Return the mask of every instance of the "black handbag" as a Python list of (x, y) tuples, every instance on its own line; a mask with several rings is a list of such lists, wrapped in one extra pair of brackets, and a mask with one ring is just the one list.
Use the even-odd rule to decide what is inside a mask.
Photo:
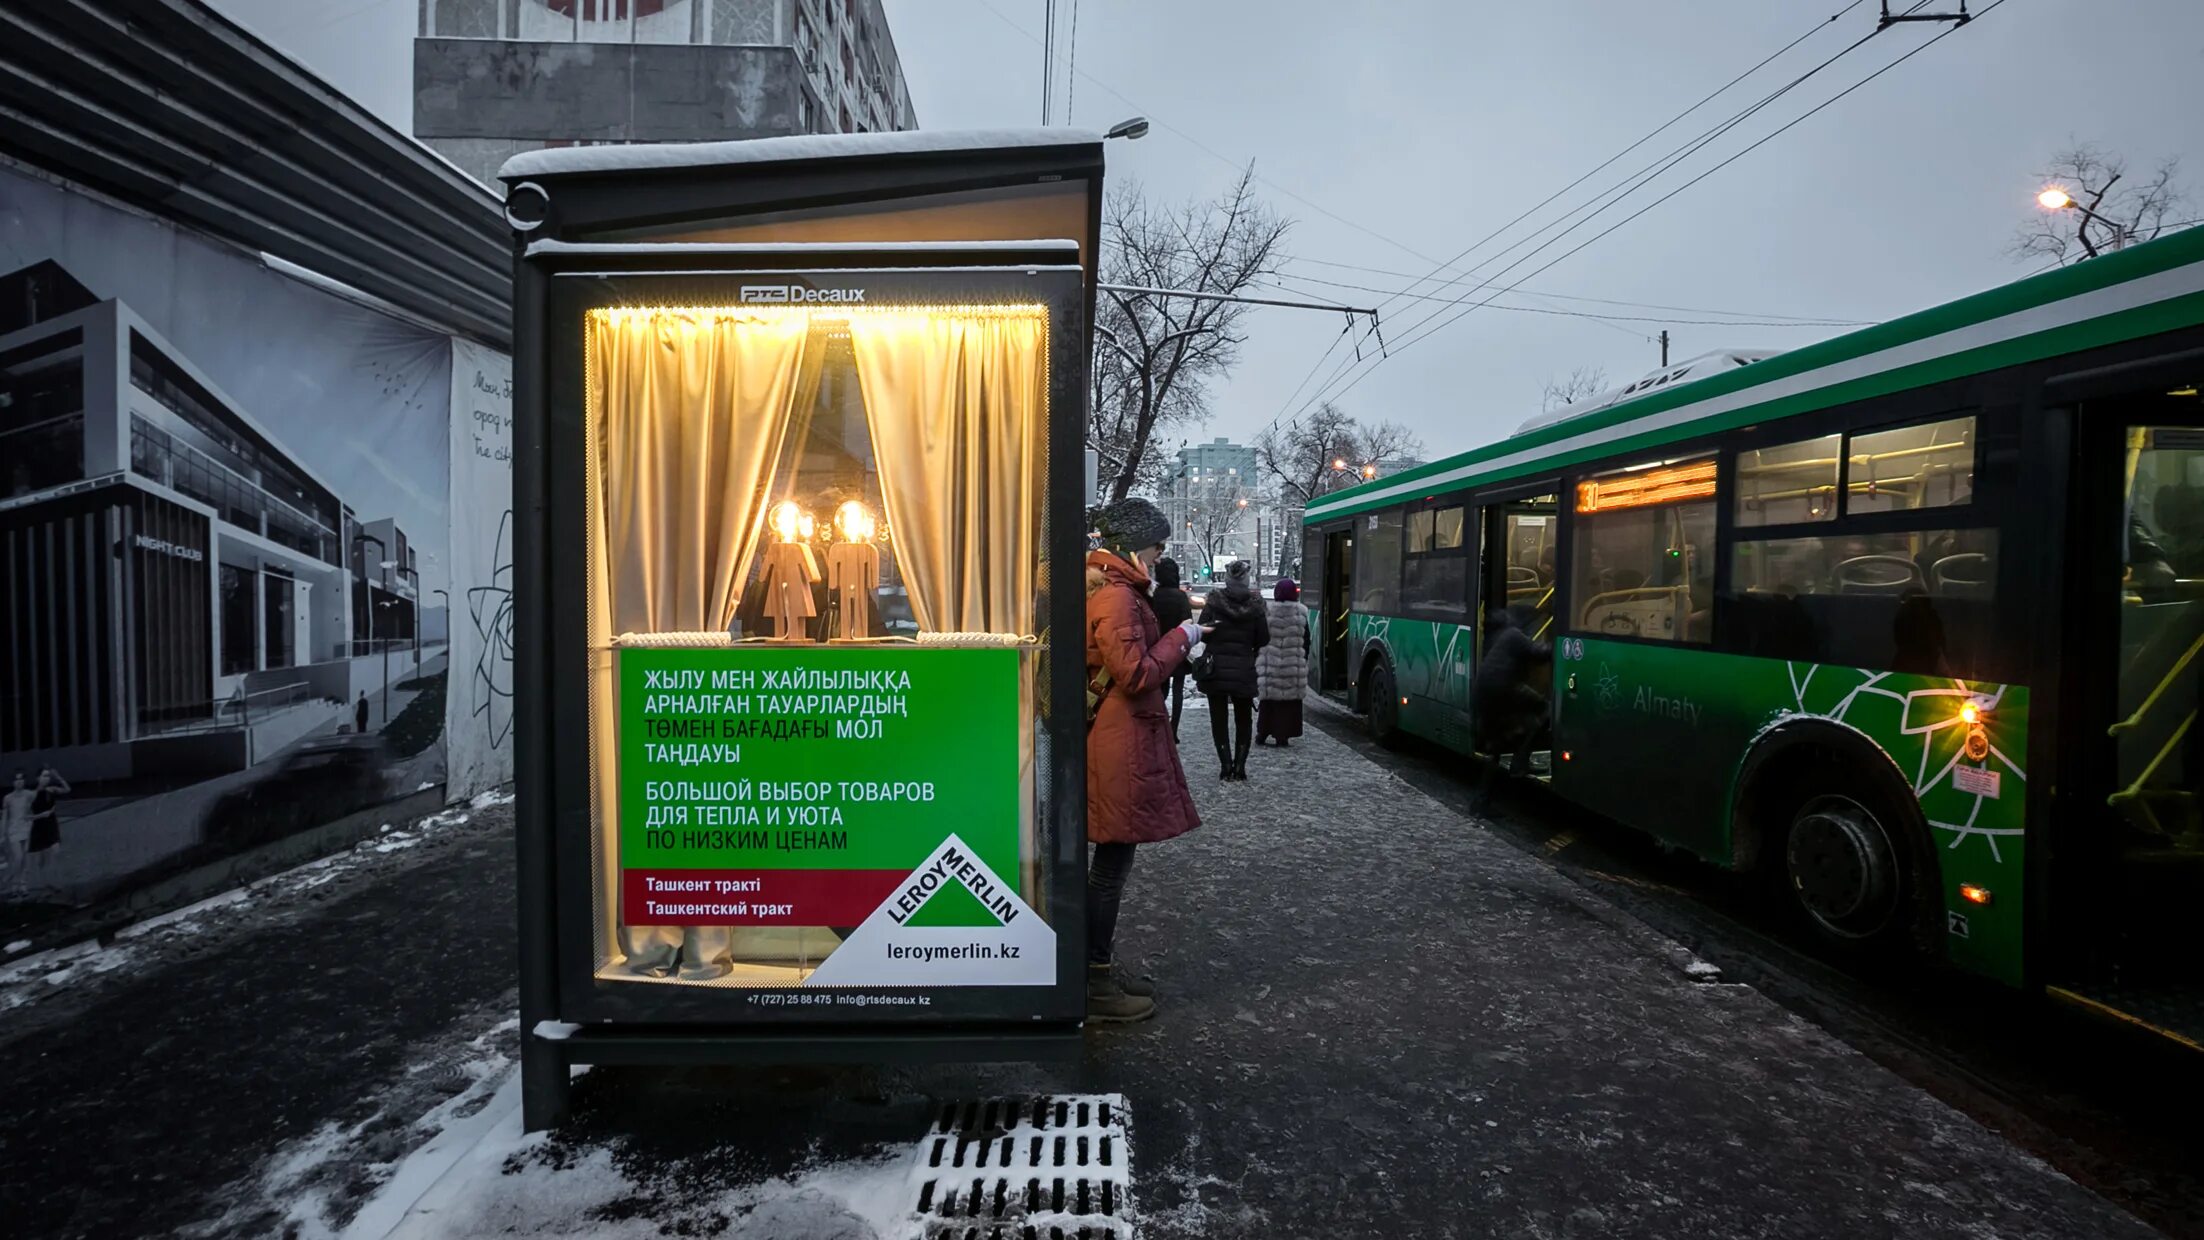
[(1214, 678), (1216, 671), (1214, 653), (1205, 642), (1202, 646), (1201, 652), (1188, 660), (1189, 671), (1197, 686), (1205, 685)]

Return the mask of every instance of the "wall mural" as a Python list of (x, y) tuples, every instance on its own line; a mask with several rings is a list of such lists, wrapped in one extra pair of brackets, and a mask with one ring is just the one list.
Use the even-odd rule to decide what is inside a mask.
[[(67, 187), (0, 167), (0, 566), (0, 809), (0, 926), (11, 949), (153, 902), (186, 899), (340, 846), (369, 810), (445, 785), (449, 596), (502, 580), (495, 565), (454, 564), (450, 542), (453, 340), (270, 268), (261, 259)], [(510, 489), (490, 489), (510, 466), (498, 458), (468, 478), (470, 504), (487, 491), (496, 506), (483, 528), (484, 560), (493, 560)], [(503, 355), (480, 352), (497, 386), (510, 385)]]
[(452, 665), (466, 676), (464, 691), (453, 694), (448, 713), (449, 778), (445, 789), (450, 800), (462, 800), (512, 779), (512, 586), (513, 540), (511, 503), (512, 363), (506, 354), (454, 338), (450, 411), (452, 581), (465, 615), (452, 634)]

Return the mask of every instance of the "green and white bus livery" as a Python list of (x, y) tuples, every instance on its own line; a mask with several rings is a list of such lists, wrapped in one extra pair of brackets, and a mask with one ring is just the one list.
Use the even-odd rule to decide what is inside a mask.
[(1381, 740), (1408, 733), (1466, 753), (1472, 744), (1469, 690), (1490, 614), (1504, 610), (1554, 647), (1551, 739), (1531, 769), (1560, 795), (1721, 866), (1769, 872), (1817, 936), (1862, 955), (1909, 947), (1964, 969), (2142, 1023), (2192, 1045), (2204, 1041), (2204, 819), (2196, 802), (2204, 729), (2195, 726), (2204, 656), (2204, 228), (2104, 256), (1789, 353), (1710, 353), (1530, 424), (1501, 442), (1319, 499), (1306, 512), (1303, 570), (1317, 622), (1315, 682), (1363, 711)]

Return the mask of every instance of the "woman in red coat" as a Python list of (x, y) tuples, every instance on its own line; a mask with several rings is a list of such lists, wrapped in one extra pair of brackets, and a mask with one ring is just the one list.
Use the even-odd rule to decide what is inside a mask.
[(1146, 598), (1151, 586), (1148, 570), (1161, 555), (1171, 527), (1161, 511), (1147, 500), (1127, 499), (1100, 510), (1094, 524), (1102, 546), (1087, 556), (1086, 663), (1090, 690), (1100, 695), (1086, 741), (1088, 837), (1095, 846), (1088, 877), (1088, 1019), (1099, 1022), (1133, 1022), (1154, 1015), (1153, 988), (1141, 979), (1122, 977), (1113, 966), (1112, 948), (1122, 893), (1137, 844), (1167, 840), (1199, 826), (1173, 736), (1164, 689), (1204, 630), (1190, 620), (1162, 633)]

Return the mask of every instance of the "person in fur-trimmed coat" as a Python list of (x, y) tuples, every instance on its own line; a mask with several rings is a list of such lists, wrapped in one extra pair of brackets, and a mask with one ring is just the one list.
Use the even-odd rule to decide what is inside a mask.
[(1171, 730), (1164, 688), (1206, 630), (1191, 619), (1164, 630), (1148, 602), (1149, 570), (1162, 553), (1171, 525), (1154, 503), (1128, 498), (1092, 514), (1100, 547), (1087, 553), (1086, 668), (1092, 709), (1087, 740), (1087, 834), (1094, 847), (1088, 874), (1087, 911), (1088, 970), (1087, 1017), (1094, 1022), (1128, 1022), (1147, 1018), (1155, 1011), (1154, 986), (1113, 967), (1114, 937), (1123, 891), (1138, 846), (1170, 839), (1200, 826)]
[(1298, 600), (1298, 585), (1288, 577), (1276, 582), (1267, 612), (1270, 640), (1258, 653), (1259, 705), (1255, 740), (1258, 745), (1274, 738), (1281, 749), (1303, 734), (1303, 700), (1308, 684), (1311, 637), (1307, 608)]

